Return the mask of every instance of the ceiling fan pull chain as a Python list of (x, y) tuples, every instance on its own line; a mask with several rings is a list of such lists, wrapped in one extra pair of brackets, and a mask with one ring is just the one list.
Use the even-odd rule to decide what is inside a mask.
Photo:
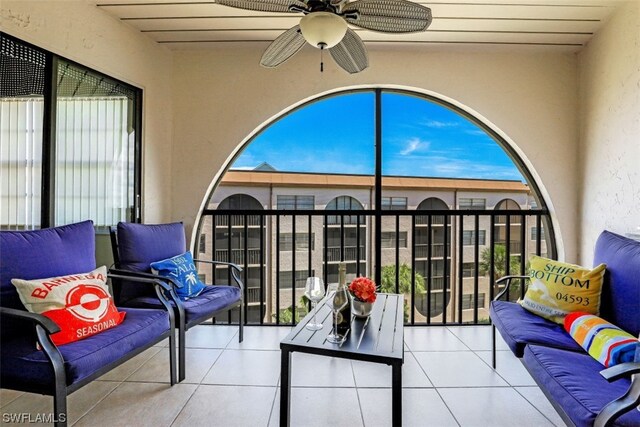
[(320, 64), (320, 68), (321, 74), (323, 71), (323, 58), (324, 44), (321, 44), (320, 46), (321, 60)]

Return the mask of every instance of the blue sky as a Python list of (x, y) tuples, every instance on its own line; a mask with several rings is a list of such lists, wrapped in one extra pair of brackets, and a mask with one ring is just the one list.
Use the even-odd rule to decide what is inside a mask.
[[(393, 93), (384, 93), (382, 100), (383, 175), (433, 177), (525, 180), (513, 162), (499, 145), (476, 125), (454, 112), (422, 98)], [(251, 169), (266, 161), (280, 171), (362, 174), (373, 174), (375, 158), (374, 145), (374, 93), (365, 92), (341, 95), (310, 104), (292, 113), (269, 126), (250, 143), (233, 164), (232, 169)]]

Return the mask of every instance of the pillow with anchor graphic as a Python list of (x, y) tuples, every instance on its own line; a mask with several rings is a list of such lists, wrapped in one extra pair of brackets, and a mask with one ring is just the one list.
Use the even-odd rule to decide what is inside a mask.
[(185, 301), (198, 295), (204, 290), (206, 285), (199, 280), (196, 267), (191, 253), (188, 251), (184, 253), (165, 260), (157, 261), (150, 264), (153, 273), (161, 276), (170, 278), (182, 284), (182, 288), (175, 288), (176, 295), (182, 300)]
[(62, 345), (85, 338), (116, 326), (123, 321), (126, 313), (117, 311), (107, 284), (107, 268), (103, 266), (90, 272), (50, 278), (33, 280), (12, 279), (12, 283), (16, 288), (20, 298), (26, 309), (31, 312), (41, 314), (49, 318), (59, 326), (61, 331), (51, 335), (52, 341), (57, 345)]
[(537, 256), (533, 256), (530, 261), (530, 283), (524, 298), (519, 301), (522, 307), (542, 317), (562, 325), (565, 317), (568, 313), (579, 311), (599, 316), (601, 292), (603, 284), (606, 265), (602, 264), (590, 269)]

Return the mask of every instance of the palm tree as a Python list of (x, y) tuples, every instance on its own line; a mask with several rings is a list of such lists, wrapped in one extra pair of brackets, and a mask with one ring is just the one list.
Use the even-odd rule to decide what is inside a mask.
[[(396, 265), (388, 265), (383, 267), (382, 266), (381, 277), (380, 292), (387, 293), (396, 293)], [(399, 269), (399, 293), (404, 294), (411, 294), (412, 278), (412, 270), (406, 263), (402, 263)], [(415, 275), (415, 295), (426, 293), (424, 277), (421, 274), (416, 272)], [(409, 318), (409, 304), (406, 299), (404, 302), (404, 317), (405, 323)]]
[[(506, 246), (503, 244), (496, 244), (494, 248), (494, 272), (493, 279), (494, 283), (499, 279), (510, 274), (513, 275), (520, 275), (520, 262), (518, 258), (510, 257), (509, 264), (509, 272), (506, 271)], [(482, 275), (489, 275), (491, 271), (491, 252), (490, 248), (485, 248), (480, 254), (479, 273)], [(510, 287), (510, 295), (516, 297), (520, 295), (520, 281), (515, 281)]]

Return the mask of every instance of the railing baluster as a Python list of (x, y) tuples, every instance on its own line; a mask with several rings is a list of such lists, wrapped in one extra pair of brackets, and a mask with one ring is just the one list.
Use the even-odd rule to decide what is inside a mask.
[(345, 234), (344, 223), (344, 215), (340, 215), (340, 261), (343, 262), (345, 261), (345, 237), (344, 232)]
[(328, 286), (327, 280), (328, 278), (328, 260), (329, 262), (328, 255), (328, 216), (325, 214), (323, 218), (323, 257), (324, 261), (323, 266), (323, 281), (325, 285), (325, 292)]
[(416, 232), (416, 216), (412, 214), (411, 219), (412, 219), (411, 226), (411, 240), (412, 244), (411, 251), (411, 295), (410, 320), (412, 325), (416, 324), (415, 323), (415, 310), (416, 312), (415, 303), (416, 299), (415, 297), (416, 279), (415, 281), (416, 273), (416, 264), (415, 266), (416, 255), (415, 250), (416, 246), (415, 242)]
[(275, 238), (276, 246), (276, 271), (275, 275), (276, 285), (276, 324), (279, 325), (280, 323), (280, 215), (276, 215), (276, 234)]
[(260, 271), (259, 275), (260, 289), (260, 322), (261, 326), (264, 322), (265, 310), (265, 284), (264, 277), (265, 269), (264, 254), (265, 250), (264, 246), (265, 222), (265, 218), (264, 214), (259, 216), (260, 238), (260, 251), (259, 255)]
[(291, 307), (292, 317), (292, 325), (296, 325), (296, 316), (297, 308), (296, 293), (295, 289), (296, 285), (296, 226), (296, 215), (292, 213), (292, 303)]
[(400, 293), (400, 282), (399, 284), (400, 276), (400, 272), (399, 249), (399, 235), (400, 215), (396, 214), (395, 217), (395, 285), (396, 293)]
[(491, 302), (494, 298), (495, 290), (495, 248), (496, 244), (495, 227), (496, 218), (493, 212), (490, 216), (490, 232), (491, 238), (490, 253), (490, 270), (489, 274), (490, 278), (490, 298)]
[[(307, 260), (308, 268), (308, 277), (312, 277), (316, 275), (312, 271), (312, 249), (314, 246), (312, 228), (312, 216), (310, 213), (308, 216), (308, 246)], [(310, 299), (307, 303), (309, 313), (311, 310), (311, 302)]]
[(357, 215), (356, 218), (356, 277), (359, 277), (361, 275), (360, 266), (360, 262), (361, 254), (360, 247), (361, 243), (360, 242), (361, 238), (360, 233), (360, 215)]
[[(464, 252), (464, 243), (463, 239), (464, 229), (464, 215), (460, 214), (458, 217), (459, 227), (458, 252), (458, 299), (457, 303), (458, 307), (458, 323), (461, 324), (463, 323), (463, 309), (463, 288), (464, 287), (463, 278)], [(452, 320), (454, 320), (456, 316), (452, 316)]]
[(478, 316), (479, 280), (479, 220), (479, 216), (477, 213), (474, 217), (474, 227), (475, 231), (474, 250), (474, 310), (473, 319), (474, 324), (478, 324)]
[[(520, 275), (523, 276), (525, 275), (526, 247), (526, 219), (525, 214), (522, 214), (520, 220), (521, 218), (520, 233), (521, 249), (520, 258), (521, 256), (520, 263)], [(520, 298), (524, 300), (525, 290), (525, 282), (521, 279), (520, 294)]]
[(245, 213), (243, 220), (244, 220), (244, 273), (244, 302), (245, 300), (244, 309), (244, 323), (247, 324), (248, 306), (248, 271), (249, 261), (248, 256), (249, 252), (248, 241), (248, 217)]
[[(227, 252), (228, 262), (233, 263), (232, 256), (232, 225), (231, 216), (230, 214), (227, 226), (228, 235), (227, 238)], [(231, 267), (227, 267), (227, 279), (228, 277), (227, 283), (231, 284), (232, 278)], [(228, 311), (228, 323), (231, 324), (231, 311)]]
[(432, 219), (433, 219), (431, 214), (428, 215), (427, 238), (427, 302), (427, 324), (431, 324), (431, 305), (432, 277)]
[[(505, 248), (505, 269), (504, 271), (506, 276), (510, 275), (511, 253), (511, 229), (511, 216), (506, 214), (506, 230), (505, 243), (506, 241)], [(510, 290), (508, 287), (506, 295), (506, 300), (510, 302)]]
[(536, 240), (536, 255), (539, 256), (541, 255), (541, 247), (542, 223), (541, 219), (542, 221), (541, 215), (537, 215), (536, 218), (536, 227), (537, 231)]
[(443, 309), (442, 313), (443, 317), (443, 324), (447, 324), (448, 293), (450, 288), (449, 267), (448, 263), (449, 261), (449, 238), (452, 236), (449, 236), (449, 215), (445, 213), (444, 218), (444, 270), (443, 299), (442, 297), (443, 305)]

